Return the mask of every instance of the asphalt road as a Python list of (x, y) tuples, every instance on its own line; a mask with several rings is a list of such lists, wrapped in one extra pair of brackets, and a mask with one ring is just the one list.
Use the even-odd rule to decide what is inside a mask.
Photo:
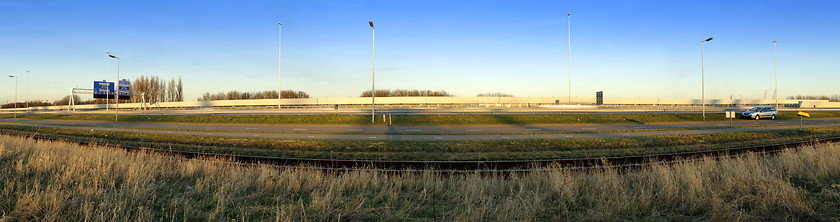
[[(341, 139), (364, 140), (501, 140), (534, 139), (593, 138), (605, 138), (686, 134), (700, 134), (726, 132), (736, 132), (798, 128), (799, 120), (778, 120), (734, 121), (733, 126), (750, 126), (744, 127), (728, 128), (730, 122), (699, 122), (636, 124), (563, 124), (541, 125), (486, 125), (464, 126), (381, 126), (359, 125), (269, 125), (158, 123), (118, 122), (59, 120), (0, 119), (0, 124), (11, 125), (22, 125), (72, 129), (116, 131), (181, 135), (248, 137), (296, 139)], [(840, 118), (806, 120), (804, 127), (840, 126)]]

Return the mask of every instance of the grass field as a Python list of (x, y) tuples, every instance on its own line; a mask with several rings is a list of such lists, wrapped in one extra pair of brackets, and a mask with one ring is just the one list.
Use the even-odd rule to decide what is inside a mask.
[(427, 221), (435, 219), (443, 221), (611, 221), (639, 220), (658, 221), (840, 221), (840, 145), (828, 144), (785, 151), (774, 156), (752, 155), (719, 159), (709, 158), (687, 162), (646, 166), (624, 173), (613, 170), (568, 171), (561, 169), (548, 169), (525, 174), (501, 175), (482, 175), (474, 174), (440, 175), (433, 172), (384, 174), (368, 171), (326, 172), (310, 169), (277, 168), (268, 166), (241, 166), (214, 159), (192, 160), (57, 142), (40, 142), (20, 137), (0, 136), (0, 221), (251, 221), (260, 220), (283, 221)]
[(0, 132), (24, 135), (37, 135), (41, 137), (138, 147), (145, 147), (209, 153), (304, 158), (375, 160), (517, 160), (573, 158), (591, 158), (668, 153), (741, 147), (795, 142), (840, 137), (840, 127), (805, 128), (804, 130), (776, 130), (732, 133), (615, 138), (565, 139), (506, 140), (490, 141), (382, 141), (348, 140), (285, 139), (249, 138), (205, 136), (188, 136), (140, 133), (47, 128), (20, 126), (0, 125)]
[[(584, 124), (607, 123), (637, 123), (680, 122), (687, 122), (702, 121), (702, 114), (532, 114), (501, 114), (497, 115), (392, 115), (393, 125), (500, 125), (551, 124)], [(224, 115), (220, 116), (200, 115), (172, 115), (168, 116), (154, 115), (121, 115), (118, 120), (126, 122), (164, 122), (187, 123), (200, 123), (257, 124), (310, 124), (343, 125), (370, 125), (371, 120), (370, 116), (364, 115)], [(114, 115), (18, 115), (18, 118), (61, 120), (80, 120), (113, 121)], [(840, 112), (813, 112), (811, 118), (835, 118), (840, 117)], [(708, 114), (706, 121), (722, 121), (727, 120), (723, 114)], [(780, 113), (778, 119), (799, 119), (794, 113)], [(381, 118), (377, 116), (377, 124), (385, 125)], [(11, 118), (13, 115), (0, 115), (0, 118)], [(734, 121), (747, 121), (737, 119)]]

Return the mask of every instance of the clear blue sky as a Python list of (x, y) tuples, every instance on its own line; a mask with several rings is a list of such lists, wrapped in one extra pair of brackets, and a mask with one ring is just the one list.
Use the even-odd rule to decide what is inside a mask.
[(603, 90), (607, 97), (700, 98), (700, 42), (709, 37), (716, 38), (705, 46), (706, 97), (755, 99), (772, 96), (774, 85), (772, 40), (778, 40), (778, 64), (780, 97), (799, 94), (818, 95), (840, 94), (840, 27), (840, 1), (580, 1), (575, 3), (556, 1), (433, 1), (427, 0), (383, 1), (52, 1), (4, 0), (0, 2), (0, 70), (4, 77), (1, 83), (0, 102), (13, 101), (14, 81), (5, 75), (21, 74), (19, 100), (26, 96), (26, 70), (30, 70), (30, 99), (57, 99), (67, 95), (72, 87), (91, 88), (93, 80), (116, 79), (115, 62), (111, 63), (111, 73), (106, 73), (106, 50), (122, 57), (121, 78), (133, 79), (141, 75), (156, 75), (166, 79), (183, 77), (186, 101), (194, 100), (204, 92), (277, 90), (278, 21), (282, 22), (282, 89), (302, 90), (315, 97), (355, 97), (371, 87), (371, 31), (367, 22), (372, 19), (376, 26), (376, 85), (378, 89), (416, 89), (445, 90), (457, 96), (471, 96), (485, 92), (503, 92), (519, 96), (568, 96), (568, 30), (566, 13), (571, 12), (572, 97), (593, 97), (596, 91)]

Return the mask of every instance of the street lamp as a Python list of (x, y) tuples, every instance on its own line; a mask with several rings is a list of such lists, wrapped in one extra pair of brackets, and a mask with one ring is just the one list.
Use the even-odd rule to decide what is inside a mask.
[(8, 76), (11, 78), (15, 78), (15, 97), (13, 114), (14, 118), (16, 118), (17, 100), (17, 92), (18, 76), (10, 75)]
[(704, 43), (710, 41), (714, 38), (711, 37), (703, 41), (701, 41), (701, 89), (702, 111), (702, 115), (704, 122), (705, 120), (705, 98), (704, 73), (704, 53), (703, 46), (704, 48)]
[(774, 96), (776, 105), (775, 105), (778, 109), (778, 82), (777, 63), (777, 55), (776, 51), (777, 47), (777, 40), (776, 42), (775, 40), (771, 42), (774, 44), (774, 67), (775, 81), (775, 85)]
[(568, 18), (568, 38), (569, 48), (568, 46), (569, 54), (569, 95), (569, 105), (571, 105), (571, 56), (570, 33), (570, 14), (571, 16), (570, 12), (567, 16)]
[(281, 105), (279, 100), (283, 98), (283, 91), (281, 91), (280, 82), (281, 84), (280, 77), (280, 55), (281, 49), (280, 47), (283, 42), (281, 33), (283, 30), (283, 23), (277, 22), (278, 29), (277, 30), (277, 109), (280, 109)]
[(374, 25), (372, 21), (369, 21), (369, 24), (372, 29), (372, 89), (371, 93), (372, 99), (372, 111), (371, 109), (372, 117), (372, 123), (375, 124), (375, 32)]
[(29, 87), (30, 71), (27, 70), (26, 73), (26, 85), (27, 89), (26, 96), (26, 110), (28, 110), (29, 106), (29, 91)]
[(116, 82), (117, 82), (116, 87), (116, 95), (115, 114), (115, 122), (118, 121), (118, 114), (119, 94), (119, 84), (120, 80), (119, 73), (120, 62), (120, 58), (110, 54), (107, 55), (111, 58), (117, 59), (118, 61), (117, 73), (117, 77)]

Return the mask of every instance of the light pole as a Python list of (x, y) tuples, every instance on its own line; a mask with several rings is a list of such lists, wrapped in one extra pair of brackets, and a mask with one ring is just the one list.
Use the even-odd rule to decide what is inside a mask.
[(571, 58), (570, 31), (570, 14), (571, 16), (570, 12), (567, 16), (568, 18), (568, 38), (569, 48), (568, 46), (569, 54), (569, 95), (569, 105), (571, 105)]
[(374, 25), (372, 21), (369, 21), (369, 24), (372, 29), (372, 93), (372, 108), (371, 112), (372, 116), (372, 124), (375, 124), (375, 32)]
[(119, 84), (120, 80), (119, 73), (120, 62), (120, 58), (110, 54), (108, 56), (111, 58), (118, 59), (117, 76), (116, 83), (117, 81), (116, 88), (116, 92), (115, 115), (115, 122), (119, 121), (118, 120), (118, 114), (119, 94)]
[(702, 111), (702, 115), (704, 122), (705, 120), (705, 95), (704, 76), (704, 53), (703, 46), (704, 48), (704, 43), (710, 41), (714, 38), (711, 37), (703, 41), (701, 41), (701, 89)]
[(26, 73), (26, 86), (27, 90), (26, 95), (26, 110), (28, 110), (29, 106), (28, 101), (29, 103), (29, 87), (30, 71), (27, 70)]
[(18, 76), (10, 75), (8, 76), (11, 78), (15, 78), (15, 99), (14, 104), (13, 117), (16, 118), (17, 100), (17, 92)]
[(281, 105), (280, 106), (280, 101), (283, 97), (283, 91), (281, 91), (280, 82), (280, 60), (281, 44), (283, 43), (282, 39), (283, 23), (277, 22), (277, 27), (278, 25), (277, 32), (277, 109), (280, 109)]
[(772, 43), (774, 44), (774, 67), (775, 81), (775, 85), (774, 96), (777, 109), (778, 109), (778, 82), (777, 63), (777, 55), (776, 51), (777, 47), (777, 41), (774, 40)]

